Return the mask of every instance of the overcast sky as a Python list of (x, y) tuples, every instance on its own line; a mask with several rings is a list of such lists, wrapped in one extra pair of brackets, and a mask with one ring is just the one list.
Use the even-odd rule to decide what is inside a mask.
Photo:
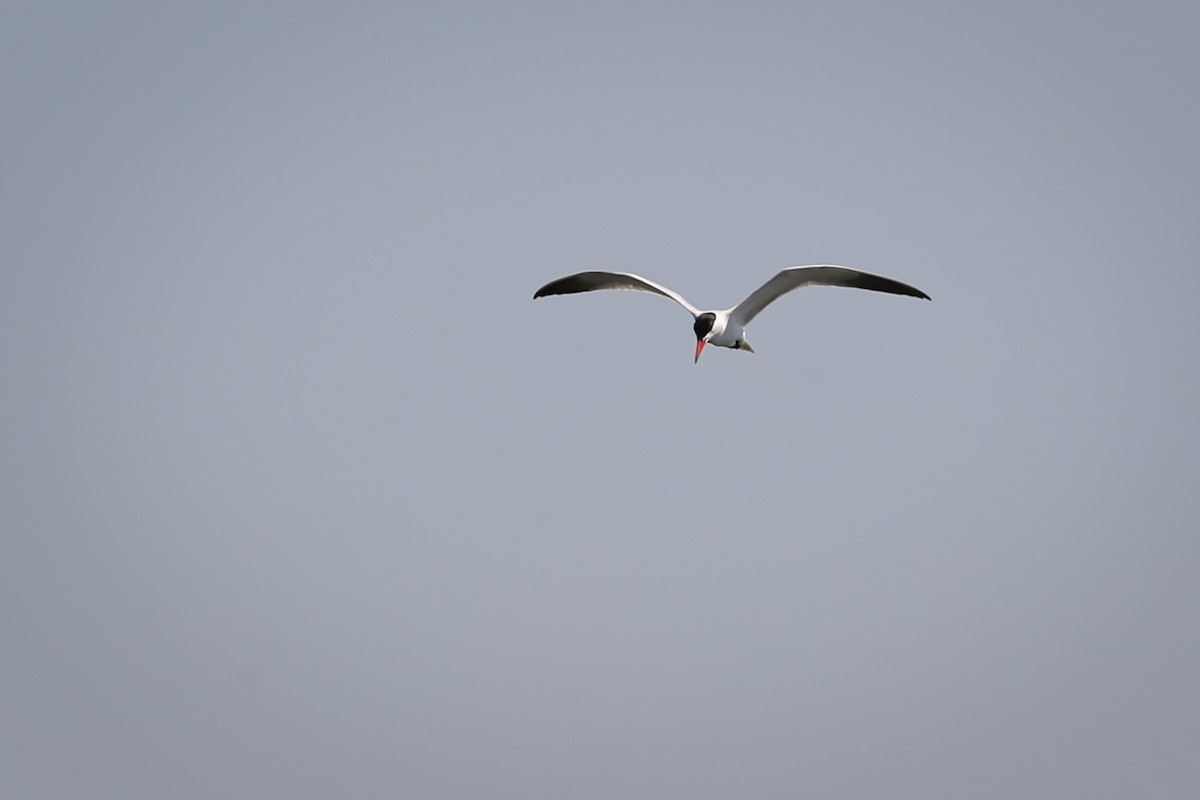
[[(1195, 798), (1200, 790), (1200, 194), (1200, 5), (1180, 3), (11, 3), (0, 26), (0, 529), (0, 796), (15, 798)], [(712, 348), (694, 365), (690, 318), (661, 296), (614, 292), (530, 300), (539, 285), (567, 273), (603, 267), (649, 275), (704, 308), (731, 306), (784, 266), (841, 263), (915, 284), (934, 302), (847, 289), (805, 288), (772, 305), (749, 328), (756, 355)]]

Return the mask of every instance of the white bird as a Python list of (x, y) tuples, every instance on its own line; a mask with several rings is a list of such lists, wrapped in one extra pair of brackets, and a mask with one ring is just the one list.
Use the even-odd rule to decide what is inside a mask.
[(537, 290), (533, 299), (551, 295), (569, 294), (609, 289), (639, 290), (658, 294), (674, 300), (693, 316), (696, 339), (695, 364), (706, 344), (754, 352), (745, 338), (745, 328), (767, 305), (788, 292), (807, 285), (843, 286), (930, 299), (927, 294), (911, 286), (892, 279), (840, 266), (830, 265), (810, 265), (784, 269), (735, 306), (724, 310), (701, 311), (675, 291), (635, 274), (598, 271), (586, 271), (554, 280)]

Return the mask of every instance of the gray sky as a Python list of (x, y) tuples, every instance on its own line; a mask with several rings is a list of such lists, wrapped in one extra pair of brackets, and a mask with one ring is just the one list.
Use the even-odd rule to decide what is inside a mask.
[[(0, 794), (6, 797), (703, 798), (756, 797), (1193, 798), (1200, 789), (1200, 379), (1197, 5), (1193, 3), (666, 3), (17, 4), (1, 25), (0, 436)], [(734, 304), (782, 266), (842, 262), (918, 285), (934, 302), (840, 289), (804, 289), (771, 306), (750, 328), (756, 355), (711, 349), (695, 367), (689, 317), (662, 297), (621, 293), (530, 300), (544, 281), (590, 267), (642, 272), (708, 308)]]

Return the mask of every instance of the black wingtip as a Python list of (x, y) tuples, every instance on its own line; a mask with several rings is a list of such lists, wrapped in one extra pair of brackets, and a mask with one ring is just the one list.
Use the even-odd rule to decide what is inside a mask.
[(592, 291), (597, 289), (610, 288), (611, 275), (607, 273), (591, 271), (573, 274), (556, 279), (544, 285), (535, 292), (534, 299), (547, 296), (578, 293)]
[(901, 294), (929, 301), (933, 300), (930, 296), (921, 290), (908, 284), (897, 282), (893, 282), (893, 286), (889, 288), (883, 288), (882, 291), (890, 291), (897, 294)]
[(556, 279), (545, 284), (534, 293), (533, 299), (564, 293), (563, 289), (564, 285), (569, 287), (569, 281), (578, 276), (566, 276), (568, 277)]

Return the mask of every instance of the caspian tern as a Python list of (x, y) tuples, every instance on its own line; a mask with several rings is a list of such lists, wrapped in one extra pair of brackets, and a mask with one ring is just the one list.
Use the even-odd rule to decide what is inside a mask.
[(638, 290), (654, 293), (670, 298), (686, 309), (694, 318), (694, 330), (697, 340), (694, 363), (698, 361), (705, 344), (754, 352), (745, 338), (745, 328), (767, 305), (792, 290), (809, 285), (843, 286), (930, 299), (928, 295), (914, 287), (889, 278), (835, 265), (810, 265), (784, 269), (731, 309), (701, 311), (675, 291), (635, 274), (598, 271), (586, 271), (554, 280), (537, 290), (534, 299), (546, 296), (612, 289)]

